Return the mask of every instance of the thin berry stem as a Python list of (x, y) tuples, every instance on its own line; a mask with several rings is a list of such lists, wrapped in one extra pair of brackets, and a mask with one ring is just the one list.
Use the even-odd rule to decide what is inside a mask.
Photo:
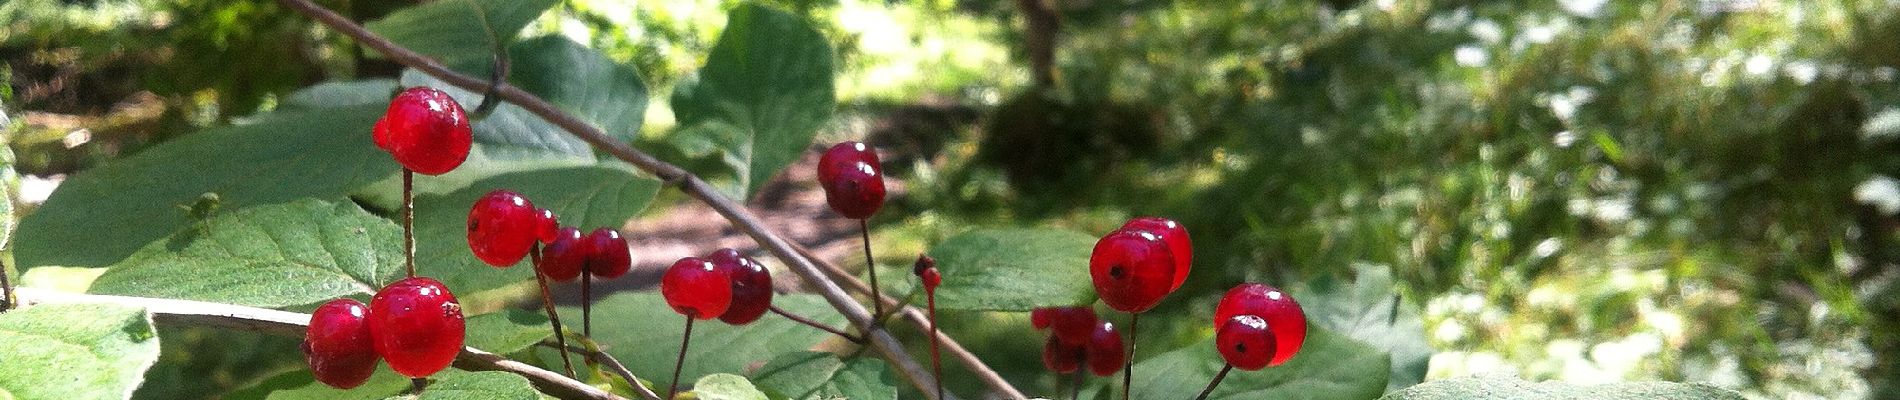
[(775, 305), (769, 305), (768, 310), (776, 314), (793, 321), (821, 330), (840, 336), (854, 343), (863, 344), (865, 340), (861, 337), (850, 334), (844, 331), (798, 315), (794, 314), (782, 309)]
[(872, 253), (870, 236), (868, 230), (868, 219), (860, 219), (861, 235), (868, 274), (869, 285), (871, 290), (871, 302), (873, 305), (872, 320), (875, 321), (881, 320), (883, 316), (882, 305), (879, 286), (877, 280), (877, 270)]
[(1085, 368), (1079, 368), (1072, 374), (1071, 385), (1071, 400), (1080, 400), (1079, 396), (1080, 390), (1083, 384), (1085, 376)]
[(424, 391), (428, 383), (427, 378), (412, 378), (411, 383), (410, 394), (418, 396)]
[(570, 359), (562, 326), (552, 300), (548, 280), (540, 267), (542, 260), (542, 250), (541, 245), (537, 243), (531, 250), (532, 261), (544, 306), (545, 312), (549, 315), (550, 323), (561, 352), (563, 364), (569, 377), (574, 377), (575, 373)]
[(932, 363), (936, 385), (937, 399), (945, 398), (944, 393), (939, 338), (938, 333), (939, 331), (936, 313), (934, 290), (927, 290), (926, 293), (931, 330), (931, 347)]
[(1135, 357), (1138, 340), (1137, 331), (1139, 317), (1140, 313), (1130, 313), (1130, 318), (1128, 342), (1128, 354), (1124, 365), (1123, 380), (1123, 388), (1124, 400), (1131, 400), (1132, 367)]
[(690, 340), (694, 319), (692, 315), (687, 315), (684, 331), (678, 356), (676, 360), (676, 364), (672, 379), (666, 399), (673, 399), (677, 393), (679, 386), (681, 371)]
[(1222, 381), (1225, 377), (1233, 368), (1233, 364), (1225, 364), (1223, 368), (1216, 374), (1205, 388), (1196, 398), (1196, 400), (1206, 400), (1211, 393)]
[(581, 274), (581, 308), (583, 315), (583, 336), (591, 338), (591, 286), (592, 282), (591, 263), (583, 263)]
[(416, 277), (415, 249), (416, 245), (414, 234), (414, 213), (413, 188), (414, 172), (405, 167), (402, 172), (402, 205), (405, 263), (407, 276), (411, 278)]

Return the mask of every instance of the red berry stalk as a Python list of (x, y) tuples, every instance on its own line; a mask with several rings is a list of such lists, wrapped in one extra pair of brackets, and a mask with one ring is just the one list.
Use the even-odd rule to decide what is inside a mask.
[(883, 315), (880, 291), (877, 281), (876, 266), (872, 255), (868, 230), (868, 218), (880, 209), (886, 195), (879, 157), (869, 146), (859, 142), (849, 141), (835, 144), (822, 155), (818, 165), (818, 181), (826, 194), (828, 203), (833, 210), (849, 218), (859, 220), (873, 307), (873, 321), (881, 320)]
[(472, 206), (468, 215), (466, 235), (471, 251), (485, 263), (498, 268), (510, 268), (526, 256), (530, 256), (545, 311), (549, 315), (551, 328), (558, 344), (568, 376), (575, 376), (561, 323), (552, 301), (548, 280), (549, 263), (545, 261), (543, 244), (554, 245), (565, 231), (557, 230), (558, 221), (551, 211), (537, 208), (524, 196), (508, 190), (495, 190), (477, 200)]
[(925, 255), (920, 255), (914, 265), (914, 272), (919, 278), (925, 290), (928, 307), (928, 315), (931, 327), (930, 336), (931, 340), (932, 360), (937, 398), (940, 399), (944, 398), (944, 392), (942, 378), (938, 322), (936, 314), (935, 299), (935, 291), (941, 282), (941, 275), (937, 269), (934, 259)]
[(662, 278), (661, 291), (669, 307), (686, 317), (680, 348), (667, 399), (673, 398), (679, 386), (681, 369), (690, 341), (690, 336), (694, 320), (716, 318), (726, 313), (732, 302), (732, 276), (729, 270), (719, 267), (712, 262), (696, 257), (687, 257), (679, 260), (669, 267)]
[(1178, 224), (1165, 218), (1145, 217), (1128, 221), (1120, 229), (1105, 236), (1097, 242), (1090, 259), (1090, 270), (1093, 283), (1103, 301), (1112, 308), (1130, 314), (1127, 356), (1123, 364), (1123, 387), (1124, 399), (1129, 399), (1139, 317), (1140, 313), (1152, 308), (1183, 283), (1191, 267), (1191, 245), (1186, 231)]

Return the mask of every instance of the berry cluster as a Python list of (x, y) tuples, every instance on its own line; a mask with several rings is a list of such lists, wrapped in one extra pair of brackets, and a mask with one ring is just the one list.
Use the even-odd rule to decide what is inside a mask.
[(1302, 308), (1294, 298), (1276, 288), (1258, 283), (1243, 283), (1229, 290), (1217, 305), (1213, 322), (1216, 332), (1216, 343), (1223, 358), (1234, 367), (1250, 371), (1285, 363), (1302, 347), (1306, 332), (1306, 323)]
[(1038, 308), (1031, 313), (1032, 325), (1039, 329), (1047, 329), (1051, 331), (1046, 341), (1042, 359), (1046, 367), (1055, 372), (1064, 374), (1077, 372), (1085, 362), (1089, 372), (1097, 376), (1111, 376), (1123, 367), (1128, 357), (1122, 337), (1111, 322), (1100, 320), (1094, 310), (1088, 307), (1073, 306), (1068, 307)]
[(301, 347), (313, 373), (319, 381), (334, 387), (348, 389), (362, 384), (372, 373), (378, 359), (386, 360), (394, 371), (412, 378), (424, 378), (446, 368), (461, 351), (464, 338), (464, 318), (459, 304), (451, 292), (438, 281), (424, 277), (411, 277), (393, 283), (380, 290), (367, 306), (353, 299), (336, 299), (322, 305), (313, 314)]
[(666, 303), (676, 312), (687, 318), (671, 387), (675, 391), (680, 379), (679, 374), (687, 349), (694, 320), (718, 319), (732, 325), (745, 325), (757, 320), (771, 305), (773, 294), (769, 270), (752, 258), (744, 256), (734, 249), (726, 248), (717, 250), (705, 257), (685, 257), (672, 264), (662, 276), (661, 291)]
[(822, 155), (817, 168), (817, 177), (831, 208), (840, 214), (852, 219), (865, 219), (876, 213), (882, 206), (886, 194), (881, 169), (881, 163), (876, 153), (868, 146), (861, 142), (847, 141), (832, 146)]
[(1168, 218), (1144, 217), (1128, 221), (1122, 227), (1100, 239), (1095, 246), (1090, 259), (1090, 272), (1094, 285), (1103, 301), (1116, 310), (1132, 313), (1139, 313), (1152, 308), (1164, 297), (1180, 287), (1188, 275), (1191, 268), (1192, 249), (1186, 229)]

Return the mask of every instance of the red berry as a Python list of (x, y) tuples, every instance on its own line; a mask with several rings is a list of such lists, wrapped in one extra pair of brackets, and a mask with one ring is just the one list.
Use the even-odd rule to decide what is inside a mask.
[(1080, 344), (1086, 343), (1091, 335), (1090, 331), (1095, 328), (1098, 322), (1097, 316), (1093, 309), (1088, 307), (1072, 306), (1070, 307), (1057, 307), (1048, 309), (1053, 330), (1051, 335), (1067, 343)]
[(734, 249), (727, 248), (715, 251), (706, 259), (717, 267), (729, 271), (732, 282), (731, 288), (732, 298), (731, 303), (725, 312), (719, 316), (721, 321), (734, 325), (744, 325), (756, 320), (766, 312), (770, 306), (774, 293), (769, 270), (752, 258), (744, 256)]
[(868, 146), (860, 142), (848, 141), (833, 146), (824, 153), (819, 161), (818, 172), (819, 182), (827, 196), (828, 204), (838, 213), (853, 219), (864, 219), (874, 214), (881, 207), (886, 193), (881, 171), (881, 164), (875, 152)]
[(1300, 350), (1306, 335), (1306, 321), (1301, 307), (1293, 297), (1273, 287), (1257, 283), (1244, 283), (1229, 290), (1218, 304), (1215, 313), (1216, 329), (1237, 315), (1253, 315), (1261, 317), (1270, 328), (1275, 338), (1276, 346), (1270, 366), (1278, 366), (1290, 359)]
[(1036, 329), (1046, 329), (1050, 327), (1053, 311), (1051, 308), (1037, 308), (1031, 311), (1031, 318), (1032, 326)]
[(1078, 370), (1086, 352), (1084, 344), (1078, 343), (1069, 343), (1052, 335), (1046, 342), (1042, 357), (1045, 366), (1052, 371), (1062, 374), (1072, 373)]
[(1086, 347), (1087, 360), (1091, 373), (1098, 376), (1110, 376), (1121, 370), (1126, 360), (1126, 349), (1122, 337), (1109, 322), (1102, 321), (1093, 329)]
[(466, 225), (468, 243), (474, 254), (484, 262), (497, 267), (509, 267), (519, 262), (539, 239), (542, 222), (534, 205), (523, 196), (507, 190), (494, 190), (476, 201), (471, 208)]
[(1171, 291), (1176, 268), (1174, 258), (1167, 245), (1159, 237), (1149, 233), (1133, 231), (1116, 231), (1100, 239), (1094, 247), (1090, 260), (1090, 270), (1094, 286), (1103, 301), (1116, 310), (1131, 313), (1143, 312), (1153, 307)]
[(1276, 339), (1265, 320), (1255, 315), (1238, 315), (1224, 321), (1216, 330), (1216, 346), (1223, 359), (1236, 368), (1249, 371), (1259, 370), (1269, 365), (1277, 350)]
[(628, 244), (618, 231), (610, 228), (597, 228), (586, 237), (590, 253), (587, 266), (588, 270), (595, 278), (612, 279), (625, 275), (631, 269), (631, 258)]
[(541, 272), (551, 280), (559, 282), (571, 281), (579, 277), (583, 266), (587, 263), (593, 253), (589, 243), (575, 227), (563, 227), (558, 230), (553, 241), (544, 248), (542, 260), (539, 266)]
[(934, 294), (935, 289), (941, 284), (941, 275), (937, 269), (935, 259), (925, 255), (920, 255), (914, 264), (913, 271), (920, 279), (927, 293)]
[(537, 239), (544, 244), (548, 244), (557, 239), (557, 234), (559, 227), (559, 223), (558, 219), (552, 211), (547, 209), (537, 209), (536, 214), (537, 225), (536, 229)]
[(392, 283), (378, 292), (371, 301), (368, 326), (378, 354), (382, 356), (397, 373), (414, 378), (427, 377), (445, 368), (453, 361), (463, 348), (465, 329), (464, 315), (454, 296), (441, 282), (425, 277), (411, 277)]
[(391, 153), (395, 160), (409, 170), (426, 175), (439, 175), (449, 172), (463, 163), (469, 154), (472, 142), (470, 123), (459, 103), (442, 91), (427, 87), (411, 87), (403, 91), (392, 100), (384, 115), (373, 127), (373, 140), (377, 146)]
[(1190, 238), (1185, 228), (1170, 219), (1158, 217), (1140, 217), (1127, 222), (1119, 229), (1124, 230), (1148, 232), (1161, 237), (1168, 247), (1174, 258), (1176, 268), (1170, 291), (1176, 290), (1183, 284), (1191, 269), (1192, 249)]
[(666, 301), (677, 313), (696, 319), (711, 319), (722, 315), (728, 308), (732, 299), (732, 278), (726, 269), (718, 268), (711, 262), (695, 257), (687, 257), (679, 260), (670, 267), (662, 277), (661, 290)]
[(373, 344), (367, 322), (368, 308), (354, 299), (337, 299), (323, 304), (314, 311), (301, 347), (313, 374), (318, 381), (339, 389), (355, 388), (365, 382), (374, 371), (379, 358)]

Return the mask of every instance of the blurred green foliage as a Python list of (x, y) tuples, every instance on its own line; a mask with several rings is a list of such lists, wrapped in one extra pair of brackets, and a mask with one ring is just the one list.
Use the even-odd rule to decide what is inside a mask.
[[(907, 190), (878, 221), (895, 257), (978, 226), (1050, 226), (1100, 233), (1135, 215), (1173, 215), (1193, 230), (1198, 263), (1194, 276), (1158, 312), (1206, 316), (1221, 290), (1245, 279), (1287, 285), (1354, 277), (1361, 268), (1390, 270), (1400, 305), (1421, 310), (1432, 347), (1431, 378), (1499, 371), (1586, 383), (1656, 379), (1710, 382), (1758, 397), (1900, 397), (1900, 254), (1894, 233), (1900, 228), (1900, 46), (1900, 5), (1879, 1), (1326, 1), (1054, 1), (1061, 18), (1053, 86), (1031, 85), (1021, 15), (1014, 2), (991, 0), (777, 0), (768, 2), (815, 19), (837, 53), (839, 114), (829, 138), (864, 136), (887, 151)], [(6, 112), (23, 122), (11, 141), (24, 174), (67, 173), (182, 133), (274, 107), (278, 97), (315, 81), (395, 76), (397, 68), (267, 2), (188, 0), (67, 1), (15, 0), (0, 5), (0, 59), (6, 59)], [(650, 93), (663, 95), (703, 62), (736, 0), (565, 1), (522, 35), (560, 33), (640, 70)], [(952, 331), (1009, 375), (1049, 389), (1061, 380), (1040, 373), (1012, 315), (951, 314)], [(1144, 326), (1144, 346), (1183, 347), (1206, 338), (1206, 320), (1180, 318)], [(665, 101), (651, 101), (640, 145), (670, 160), (685, 153), (666, 144), (675, 127)], [(70, 132), (23, 116), (25, 111), (78, 115), (93, 141), (76, 147), (60, 145)], [(410, 3), (329, 1), (324, 4), (362, 21)], [(153, 93), (165, 112), (155, 120), (134, 118), (122, 103), (141, 92)]]

